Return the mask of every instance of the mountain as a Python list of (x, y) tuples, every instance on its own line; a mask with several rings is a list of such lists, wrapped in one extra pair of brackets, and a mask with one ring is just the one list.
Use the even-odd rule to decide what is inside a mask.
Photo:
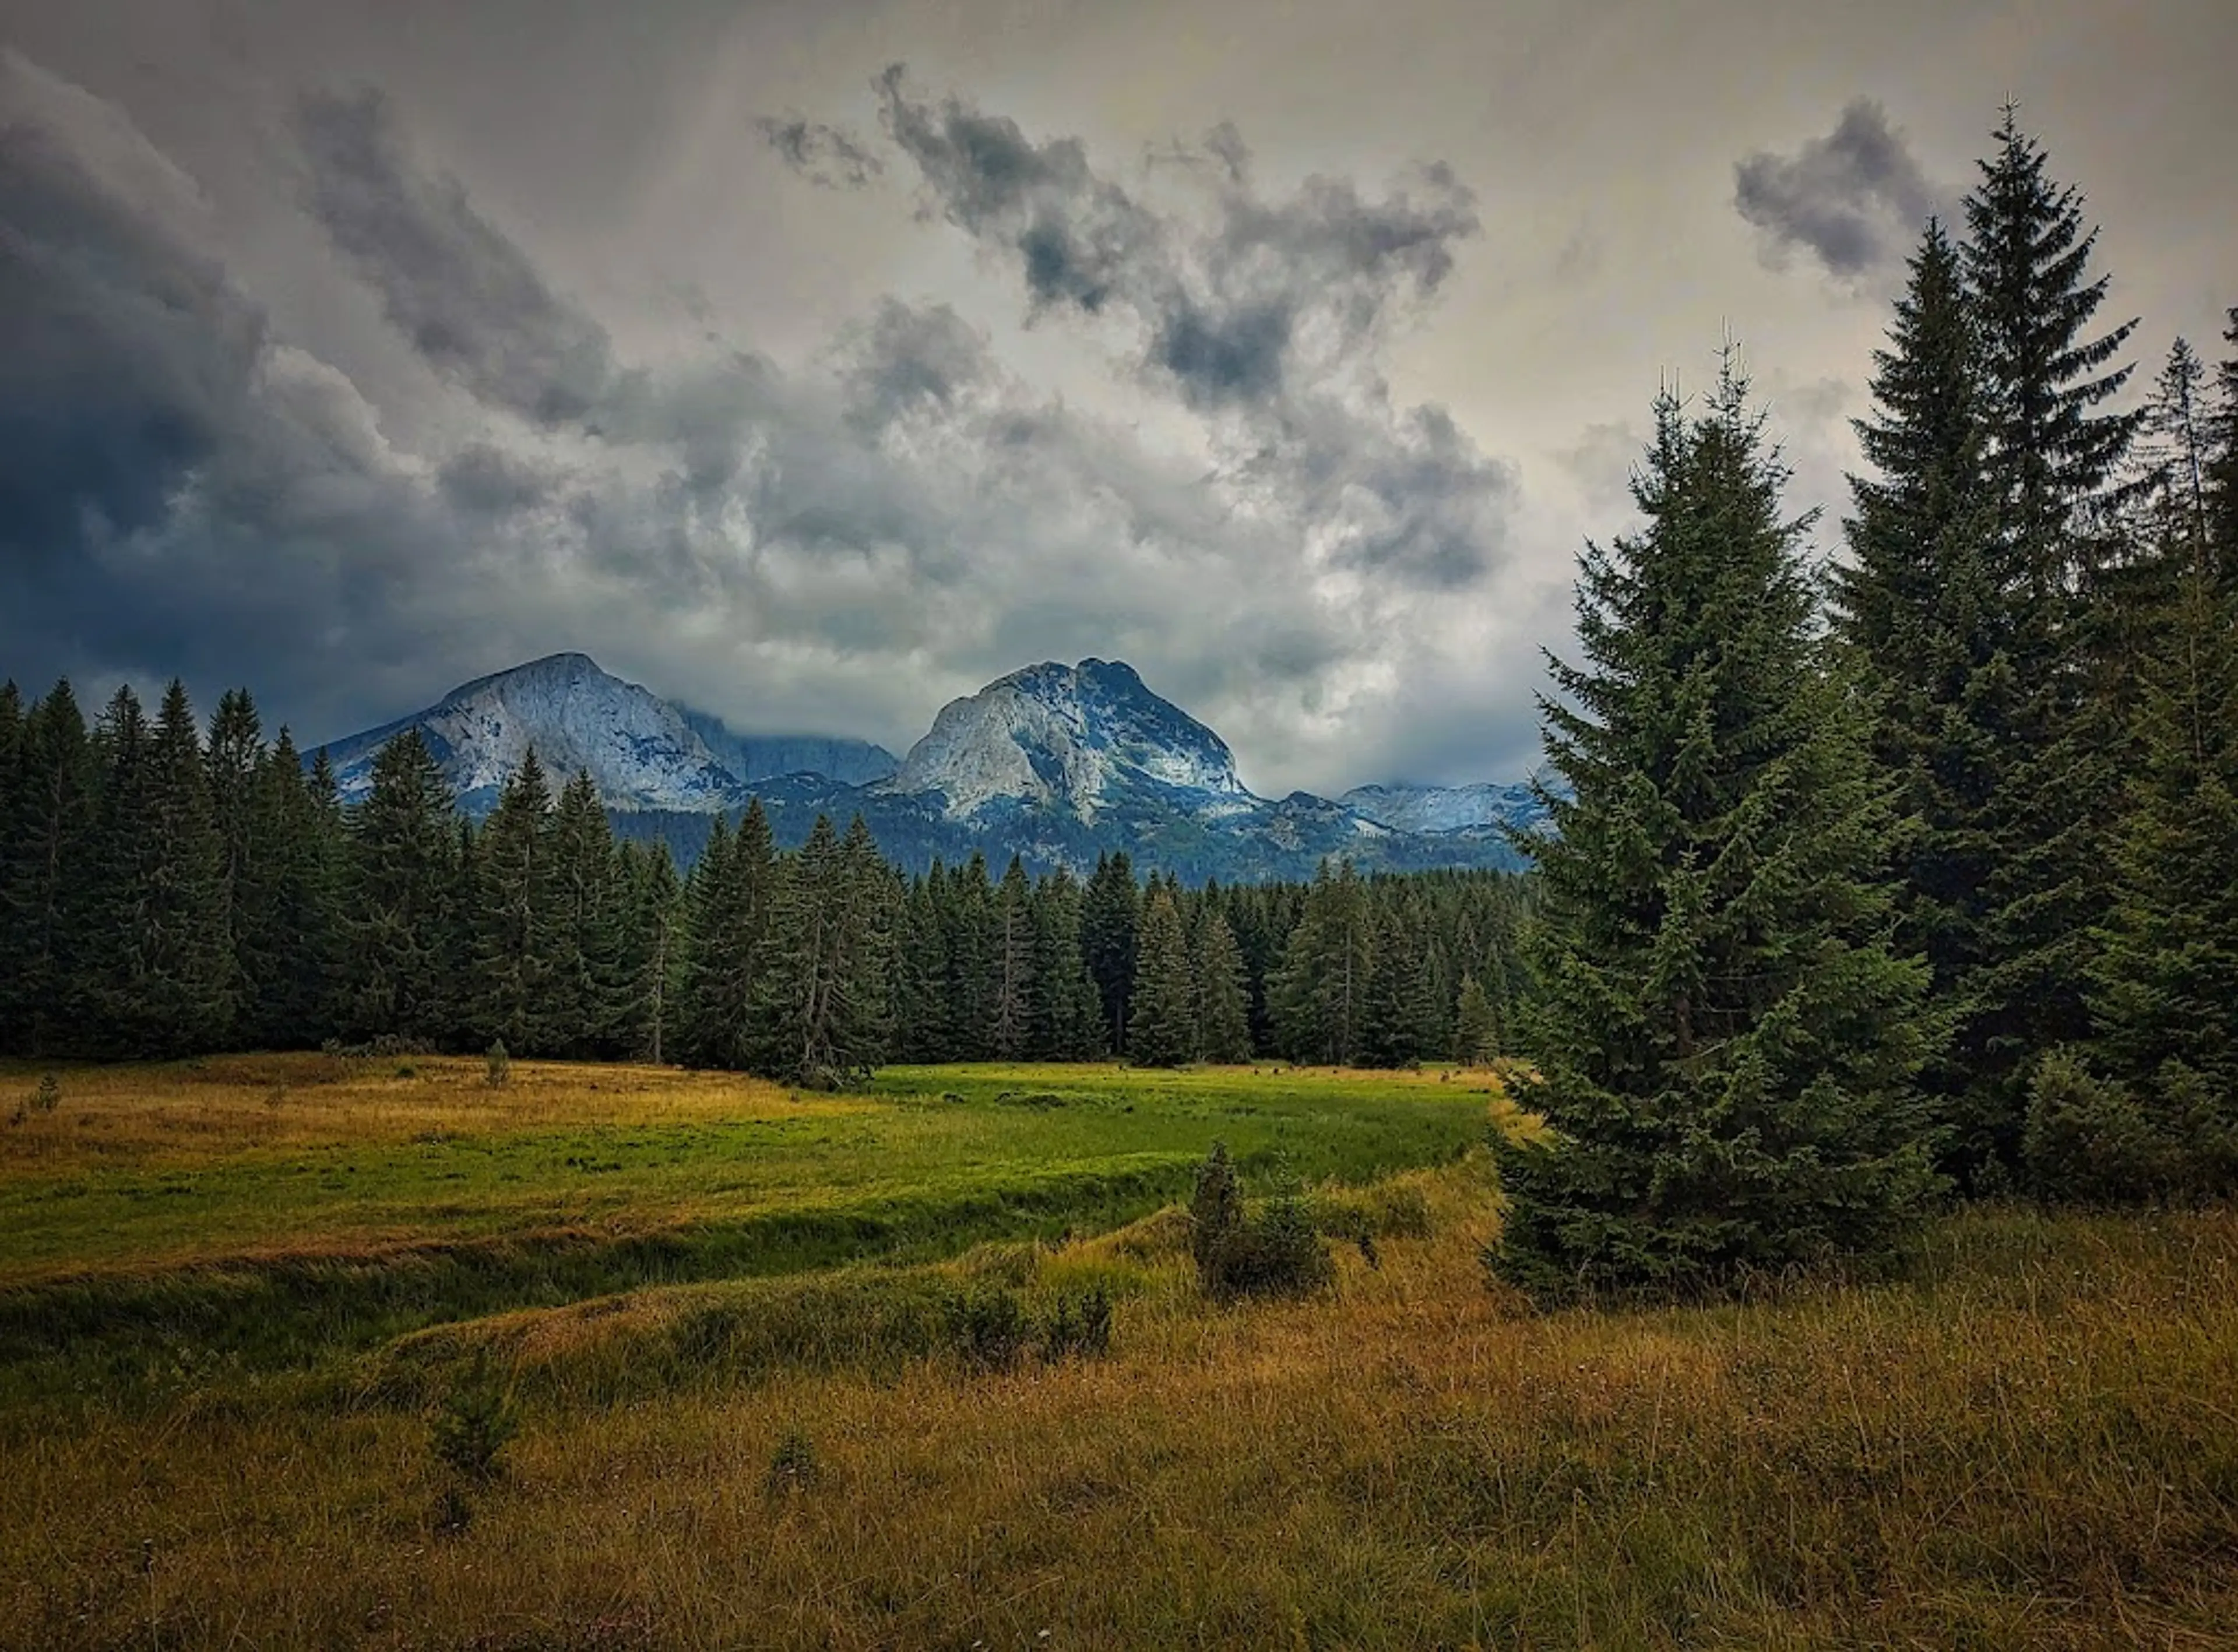
[(1036, 811), (1069, 815), (1087, 825), (1131, 803), (1147, 803), (1211, 818), (1245, 813), (1257, 802), (1237, 778), (1230, 750), (1215, 732), (1150, 691), (1130, 665), (1089, 658), (1071, 668), (1051, 662), (1023, 669), (946, 706), (885, 786), (889, 791), (936, 799), (950, 821)]
[(355, 801), (369, 789), (373, 757), (386, 741), (416, 725), (466, 812), (480, 815), (493, 808), (503, 783), (532, 744), (555, 783), (579, 768), (588, 770), (607, 809), (696, 812), (725, 808), (738, 796), (741, 782), (721, 763), (678, 708), (640, 686), (608, 675), (585, 654), (562, 652), (475, 680), (454, 689), (425, 710), (326, 745), (345, 801)]
[(1526, 787), (1364, 787), (1335, 800), (1299, 791), (1275, 801), (1250, 792), (1220, 735), (1150, 690), (1130, 665), (1093, 658), (1027, 666), (944, 707), (904, 759), (860, 740), (737, 734), (720, 721), (607, 674), (582, 654), (560, 654), (462, 685), (423, 711), (328, 745), (346, 798), (362, 796), (377, 747), (408, 726), (420, 728), (466, 810), (482, 814), (531, 743), (555, 776), (587, 768), (620, 832), (668, 843), (683, 861), (695, 859), (712, 818), (759, 796), (781, 843), (802, 842), (818, 815), (863, 816), (889, 856), (911, 868), (980, 853), (999, 866), (1016, 853), (1037, 869), (1063, 864), (1083, 872), (1111, 849), (1191, 881), (1246, 882), (1309, 876), (1321, 859), (1348, 856), (1368, 869), (1520, 866), (1506, 824), (1535, 822)]
[(899, 768), (899, 760), (884, 748), (865, 741), (812, 735), (770, 736), (737, 733), (719, 718), (677, 703), (676, 710), (715, 757), (738, 781), (750, 783), (783, 775), (811, 774), (848, 785), (864, 784), (889, 777)]
[(1509, 827), (1533, 829), (1544, 823), (1546, 812), (1527, 782), (1506, 784), (1482, 783), (1448, 787), (1375, 783), (1347, 790), (1339, 801), (1360, 814), (1400, 832), (1438, 835)]

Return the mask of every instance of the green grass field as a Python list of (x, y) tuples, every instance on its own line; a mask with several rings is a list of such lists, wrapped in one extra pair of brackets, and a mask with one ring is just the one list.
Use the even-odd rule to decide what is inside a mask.
[[(62, 1104), (0, 1132), (0, 1647), (354, 1646), (594, 1652), (674, 1647), (2224, 1647), (2238, 1606), (2238, 1219), (2228, 1212), (2103, 1219), (1984, 1210), (1945, 1219), (1900, 1282), (1815, 1282), (1717, 1309), (1535, 1316), (1487, 1284), (1477, 1258), (1500, 1218), (1484, 1131), (1528, 1127), (1481, 1075), (988, 1067), (889, 1071), (869, 1094), (811, 1098), (715, 1074), (525, 1064), (493, 1089), (477, 1062), (300, 1057), (63, 1072)], [(1217, 1307), (1197, 1296), (1177, 1199), (1211, 1139), (1228, 1140), (1262, 1192), (1279, 1154), (1339, 1241), (1334, 1287), (1303, 1301)], [(1116, 1302), (1109, 1352), (987, 1366), (957, 1341), (957, 1304), (995, 1295), (1038, 1320), (1093, 1285)], [(489, 1483), (465, 1483), (434, 1450), (439, 1417), (480, 1380), (500, 1384), (521, 1426)], [(0, 1072), (0, 1107), (36, 1079)]]

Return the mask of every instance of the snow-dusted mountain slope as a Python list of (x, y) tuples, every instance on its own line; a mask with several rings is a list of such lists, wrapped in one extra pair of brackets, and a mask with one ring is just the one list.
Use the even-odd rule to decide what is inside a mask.
[(1089, 658), (1071, 667), (1049, 662), (1021, 670), (944, 707), (884, 790), (937, 800), (944, 815), (957, 820), (1020, 807), (1064, 813), (1090, 825), (1122, 802), (1143, 802), (1146, 787), (1172, 808), (1207, 820), (1243, 813), (1258, 802), (1237, 779), (1230, 750), (1217, 734), (1150, 691), (1130, 665)]
[(1437, 835), (1481, 828), (1515, 826), (1530, 829), (1543, 821), (1545, 811), (1527, 783), (1499, 784), (1481, 783), (1449, 787), (1398, 784), (1361, 786), (1344, 793), (1340, 801), (1361, 815), (1400, 832)]
[(345, 800), (354, 801), (369, 789), (373, 758), (385, 742), (410, 727), (418, 727), (465, 810), (480, 814), (493, 805), (501, 786), (532, 744), (555, 787), (579, 768), (587, 770), (608, 809), (697, 811), (725, 808), (739, 795), (739, 782), (719, 763), (677, 708), (642, 687), (612, 676), (580, 653), (560, 653), (462, 684), (423, 711), (327, 745)]

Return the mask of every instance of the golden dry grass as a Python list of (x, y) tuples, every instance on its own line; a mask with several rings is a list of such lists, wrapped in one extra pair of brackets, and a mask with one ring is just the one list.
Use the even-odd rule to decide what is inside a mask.
[[(1063, 1248), (1009, 1246), (944, 1266), (948, 1275), (1007, 1277), (1031, 1293), (1068, 1279), (1113, 1277), (1125, 1288), (1110, 1358), (987, 1376), (936, 1356), (880, 1371), (670, 1371), (624, 1403), (605, 1398), (607, 1375), (652, 1351), (714, 1284), (524, 1313), (441, 1333), (447, 1358), (485, 1341), (518, 1371), (526, 1428), (463, 1532), (442, 1533), (424, 1411), (372, 1380), (341, 1396), (220, 1383), (140, 1417), (92, 1408), (10, 1428), (1, 1441), (0, 1643), (24, 1646), (735, 1647), (2227, 1646), (2238, 1595), (2238, 1219), (2227, 1213), (2116, 1221), (1991, 1213), (1946, 1224), (1908, 1285), (1813, 1287), (1745, 1306), (1644, 1314), (1525, 1316), (1485, 1285), (1475, 1259), (1495, 1204), (1482, 1160), (1413, 1177), (1434, 1218), (1430, 1238), (1386, 1241), (1378, 1270), (1345, 1252), (1334, 1294), (1299, 1304), (1216, 1311), (1196, 1301), (1170, 1216)], [(812, 1469), (771, 1482), (772, 1453), (797, 1435)]]

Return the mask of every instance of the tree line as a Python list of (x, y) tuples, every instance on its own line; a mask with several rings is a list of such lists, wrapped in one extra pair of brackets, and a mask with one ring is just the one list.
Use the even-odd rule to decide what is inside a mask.
[(1016, 858), (997, 879), (981, 856), (911, 877), (886, 861), (859, 817), (844, 833), (821, 818), (797, 851), (779, 851), (761, 805), (713, 820), (703, 854), (680, 876), (665, 848), (619, 839), (587, 773), (553, 785), (532, 750), (481, 822), (460, 815), (423, 739), (407, 730), (377, 753), (363, 799), (346, 807), (323, 751), (305, 763), (286, 730), (268, 743), (248, 692), (227, 692), (204, 730), (175, 682), (151, 722), (131, 689), (120, 687), (89, 727), (66, 680), (27, 706), (12, 684), (0, 689), (0, 1052), (24, 1056), (171, 1057), (232, 1047), (397, 1043), (525, 1055), (680, 1061), (825, 1086), (857, 1082), (885, 1061), (1126, 1059), (1156, 1066), (1278, 1054), (1301, 1061), (1390, 1064), (1496, 1051), (1521, 984), (1515, 936), (1528, 896), (1521, 879), (1490, 873), (1362, 877), (1348, 865), (1328, 868), (1311, 883), (1186, 889), (1170, 873), (1140, 880), (1124, 854), (1105, 856), (1084, 882), (1061, 869), (1034, 878)]
[(1708, 1291), (1837, 1258), (1889, 1258), (1945, 1191), (2127, 1200), (2227, 1195), (2238, 1175), (2238, 356), (2212, 370), (2180, 339), (2142, 405), (2124, 406), (2131, 323), (2096, 326), (2108, 288), (2080, 201), (2008, 110), (1966, 206), (1963, 239), (1928, 225), (1875, 367), (1841, 558), (1823, 572), (1803, 552), (1813, 517), (1784, 507), (1785, 475), (1733, 353), (1698, 406), (1664, 393), (1633, 491), (1644, 526), (1583, 555), (1576, 602), (1581, 658), (1557, 661), (1543, 710), (1551, 763), (1570, 790), (1545, 795), (1557, 832), (1531, 846), (1541, 888), (1525, 1038), (1552, 1137), (1502, 1151), (1513, 1213), (1492, 1267), (1542, 1297), (1609, 1290)]

